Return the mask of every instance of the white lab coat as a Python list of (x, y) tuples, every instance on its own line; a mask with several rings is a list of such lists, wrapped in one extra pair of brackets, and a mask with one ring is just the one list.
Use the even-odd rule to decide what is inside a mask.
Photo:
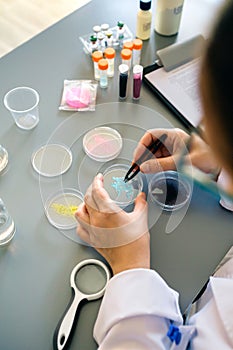
[[(134, 269), (123, 272), (114, 276), (110, 281), (107, 287), (106, 292), (101, 305), (94, 329), (94, 336), (99, 346), (99, 350), (141, 350), (168, 349), (179, 350), (183, 349), (214, 350), (233, 350), (233, 258), (228, 263), (228, 272), (222, 277), (211, 277), (207, 289), (198, 303), (198, 311), (190, 317), (187, 324), (183, 326), (183, 321), (178, 302), (178, 293), (170, 288), (162, 278), (155, 271), (147, 269)], [(178, 345), (168, 337), (167, 333), (171, 324), (179, 327), (179, 331), (181, 334), (181, 339)]]

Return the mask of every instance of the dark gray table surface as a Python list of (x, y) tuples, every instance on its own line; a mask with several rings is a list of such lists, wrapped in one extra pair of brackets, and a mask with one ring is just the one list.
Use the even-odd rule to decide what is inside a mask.
[[(96, 112), (82, 113), (75, 114), (58, 110), (60, 102), (64, 79), (93, 79), (93, 68), (91, 60), (84, 52), (79, 37), (90, 32), (93, 25), (107, 22), (114, 26), (118, 20), (123, 20), (135, 32), (137, 5), (134, 0), (122, 1), (95, 0), (70, 15), (5, 56), (0, 60), (0, 143), (9, 151), (9, 163), (7, 168), (0, 176), (0, 196), (5, 202), (14, 219), (17, 229), (15, 237), (9, 246), (0, 250), (0, 348), (4, 350), (52, 349), (53, 332), (70, 299), (71, 291), (69, 284), (70, 272), (77, 262), (87, 258), (101, 258), (93, 249), (75, 242), (75, 231), (70, 233), (71, 240), (50, 224), (45, 216), (43, 204), (47, 196), (61, 186), (79, 188), (84, 192), (101, 165), (87, 158), (82, 149), (82, 138), (85, 132), (95, 126), (106, 124), (114, 127), (119, 130), (126, 141), (126, 147), (121, 156), (130, 159), (137, 141), (148, 127), (183, 127), (149, 90), (143, 85), (140, 102), (132, 102), (131, 93), (125, 102), (118, 102), (118, 82), (117, 75), (111, 80), (107, 90), (98, 89)], [(232, 231), (232, 215), (220, 207), (217, 199), (195, 185), (190, 205), (182, 220), (179, 213), (173, 216), (164, 213), (157, 218), (154, 207), (150, 206), (151, 245), (152, 265), (166, 280), (170, 286), (180, 292), (180, 303), (183, 311), (206, 281), (208, 277), (233, 242)], [(186, 0), (179, 35), (169, 38), (160, 37), (152, 31), (150, 40), (144, 43), (142, 65), (151, 64), (155, 59), (157, 49), (199, 33), (208, 34), (208, 23), (219, 1)], [(14, 87), (26, 85), (34, 88), (40, 93), (40, 123), (33, 131), (25, 131), (18, 129), (3, 104), (3, 98), (6, 92)], [(61, 177), (51, 179), (39, 177), (31, 165), (31, 155), (37, 148), (48, 142), (61, 142), (70, 146), (74, 159), (71, 169)], [(94, 350), (98, 347), (91, 336), (100, 301), (87, 303), (82, 309), (70, 349)], [(173, 224), (181, 222), (171, 234), (164, 233), (170, 219), (174, 220)], [(116, 65), (120, 62), (117, 56)]]

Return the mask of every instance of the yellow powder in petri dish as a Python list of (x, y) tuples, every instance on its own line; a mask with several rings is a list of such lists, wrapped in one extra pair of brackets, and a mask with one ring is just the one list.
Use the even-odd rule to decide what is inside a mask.
[(53, 203), (51, 206), (56, 212), (58, 214), (65, 216), (74, 216), (74, 215), (78, 208), (78, 206), (72, 205), (66, 206), (62, 204), (57, 203)]

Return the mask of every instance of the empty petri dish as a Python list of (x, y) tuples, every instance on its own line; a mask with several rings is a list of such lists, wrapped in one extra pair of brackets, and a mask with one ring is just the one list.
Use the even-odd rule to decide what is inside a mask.
[(97, 161), (101, 162), (105, 162), (113, 159), (117, 157), (121, 151), (122, 147), (122, 138), (118, 131), (112, 128), (108, 127), (99, 127), (91, 130), (84, 136), (83, 141), (83, 146), (84, 150), (89, 157)]
[(104, 187), (107, 191), (111, 199), (115, 201), (117, 205), (123, 208), (133, 203), (138, 194), (142, 191), (143, 186), (143, 182), (142, 178), (139, 173), (135, 178), (125, 183), (124, 178), (129, 168), (126, 164), (114, 164), (106, 169), (103, 174), (104, 178)]
[(47, 199), (45, 206), (45, 212), (48, 219), (51, 224), (57, 228), (62, 229), (71, 229), (77, 227), (77, 221), (74, 214), (77, 210), (79, 206), (83, 201), (83, 197), (82, 193), (77, 190), (71, 188), (67, 188), (57, 192)]
[(66, 172), (70, 167), (72, 163), (72, 155), (71, 151), (67, 146), (58, 144), (48, 144), (41, 147), (35, 152), (33, 153), (31, 161), (32, 161), (32, 165), (36, 172), (43, 176), (52, 177), (60, 175)]
[(5, 169), (8, 163), (8, 153), (4, 147), (0, 145), (0, 173)]
[(165, 172), (160, 172), (154, 175), (151, 179), (148, 186), (148, 190), (150, 198), (153, 202), (157, 204), (165, 210), (169, 211), (176, 210), (184, 206), (190, 198), (191, 194), (191, 186), (187, 179), (179, 173), (175, 171), (163, 171)]

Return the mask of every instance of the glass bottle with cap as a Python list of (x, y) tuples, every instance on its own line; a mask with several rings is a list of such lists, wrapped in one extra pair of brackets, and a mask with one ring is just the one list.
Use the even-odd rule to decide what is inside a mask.
[(141, 54), (143, 43), (141, 39), (134, 39), (133, 42), (133, 66), (138, 65), (140, 65), (141, 55)]
[(121, 52), (122, 64), (126, 64), (129, 68), (129, 71), (131, 67), (132, 51), (129, 49), (122, 49)]
[(114, 49), (110, 47), (108, 48), (104, 51), (104, 55), (108, 62), (108, 69), (107, 73), (108, 77), (113, 77), (114, 75), (114, 67), (115, 53), (115, 49)]
[(99, 60), (103, 58), (103, 53), (100, 51), (94, 51), (92, 54), (92, 58), (94, 65), (94, 76), (95, 80), (99, 80), (100, 79), (100, 75), (98, 65)]
[(151, 11), (151, 0), (141, 0), (140, 3), (140, 8), (137, 15), (137, 16), (136, 37), (142, 40), (146, 40), (149, 39), (151, 31), (152, 14)]
[(7, 245), (11, 241), (14, 236), (15, 232), (15, 226), (14, 222), (7, 209), (4, 203), (0, 197), (0, 247), (3, 246)]
[(107, 88), (108, 86), (108, 77), (107, 73), (108, 69), (108, 60), (103, 58), (98, 61), (98, 65), (100, 77), (99, 83), (101, 88)]

